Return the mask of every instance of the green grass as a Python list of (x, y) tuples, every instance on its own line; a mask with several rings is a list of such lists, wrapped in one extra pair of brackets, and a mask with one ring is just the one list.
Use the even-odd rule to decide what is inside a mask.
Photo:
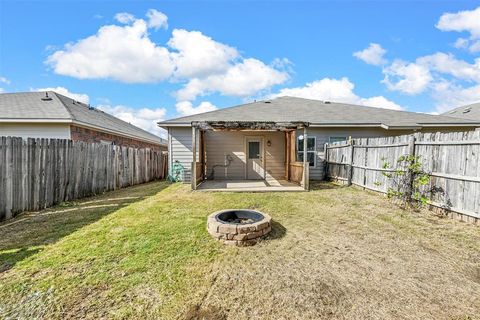
[[(480, 301), (470, 299), (480, 288), (480, 233), (477, 227), (435, 216), (430, 213), (404, 212), (392, 205), (382, 196), (354, 188), (339, 187), (329, 183), (313, 184), (313, 191), (306, 193), (217, 193), (193, 192), (185, 185), (156, 182), (108, 193), (100, 196), (61, 205), (43, 212), (23, 215), (0, 226), (0, 319), (35, 318), (61, 319), (70, 318), (142, 318), (273, 319), (281, 317), (317, 319), (322, 318), (428, 318), (473, 317), (480, 308)], [(244, 248), (226, 247), (214, 241), (206, 231), (206, 216), (212, 212), (223, 208), (254, 208), (270, 214), (274, 220), (273, 230), (266, 240), (254, 247)]]
[[(202, 271), (217, 253), (217, 246), (204, 232), (205, 226), (204, 221), (205, 213), (193, 198), (179, 201), (178, 194), (180, 185), (169, 186), (165, 183), (156, 183), (144, 186), (131, 188), (97, 198), (93, 202), (79, 202), (80, 210), (63, 212), (64, 206), (52, 209), (42, 217), (33, 216), (30, 220), (10, 226), (19, 233), (13, 233), (9, 226), (3, 228), (12, 238), (4, 237), (1, 242), (0, 265), (12, 269), (4, 272), (0, 280), (0, 301), (8, 301), (4, 305), (0, 302), (1, 310), (15, 318), (44, 314), (60, 318), (63, 313), (91, 313), (96, 316), (122, 317), (143, 314), (147, 315), (160, 314), (171, 309), (187, 287), (205, 279), (196, 278), (191, 282), (194, 273), (187, 275), (187, 266), (195, 265)], [(45, 299), (52, 298), (48, 305), (36, 300), (34, 305), (28, 305), (34, 295), (45, 295)]]

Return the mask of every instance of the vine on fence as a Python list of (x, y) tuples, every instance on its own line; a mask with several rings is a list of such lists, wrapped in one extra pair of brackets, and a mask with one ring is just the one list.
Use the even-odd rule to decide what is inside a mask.
[(391, 182), (387, 190), (387, 198), (397, 200), (402, 208), (410, 208), (419, 209), (428, 203), (429, 195), (433, 192), (425, 186), (430, 185), (430, 175), (422, 170), (421, 156), (403, 155), (397, 159), (395, 168), (383, 158), (383, 169), (388, 170), (381, 173)]

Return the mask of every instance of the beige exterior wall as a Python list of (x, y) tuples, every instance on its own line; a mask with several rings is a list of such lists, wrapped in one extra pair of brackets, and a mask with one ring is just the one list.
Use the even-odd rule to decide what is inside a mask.
[(66, 139), (70, 139), (70, 124), (36, 123), (0, 123), (0, 136), (12, 136), (26, 138), (43, 138)]
[[(205, 133), (207, 157), (207, 176), (211, 175), (213, 164), (225, 164), (225, 154), (231, 154), (234, 160), (228, 169), (220, 168), (215, 170), (215, 179), (245, 179), (245, 136), (264, 136), (267, 179), (284, 179), (285, 173), (285, 141), (283, 132), (208, 131)], [(348, 138), (393, 136), (413, 133), (413, 130), (387, 130), (380, 128), (319, 128), (309, 127), (307, 135), (316, 137), (316, 166), (310, 168), (310, 180), (324, 180), (324, 144), (329, 142), (331, 137), (344, 137)], [(191, 152), (192, 148), (192, 132), (191, 127), (171, 127), (169, 133), (170, 166), (177, 159), (185, 168), (185, 182), (190, 182), (190, 176), (192, 156)], [(422, 132), (453, 131), (474, 130), (470, 128), (431, 128), (422, 130)], [(270, 148), (266, 144), (269, 139), (272, 143)], [(303, 130), (299, 130), (296, 136), (303, 134)]]
[[(211, 175), (214, 165), (226, 165), (226, 155), (231, 155), (233, 159), (229, 167), (216, 167), (214, 173), (214, 179), (246, 179), (246, 137), (263, 137), (266, 177), (266, 181), (273, 180), (285, 179), (285, 135), (283, 132), (227, 131), (208, 131), (205, 133), (206, 149), (207, 177)], [(271, 142), (271, 146), (266, 145), (269, 140)]]

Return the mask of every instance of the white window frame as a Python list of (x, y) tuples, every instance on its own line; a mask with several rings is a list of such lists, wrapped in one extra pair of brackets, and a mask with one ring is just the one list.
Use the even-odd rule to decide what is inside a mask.
[[(312, 166), (308, 166), (311, 168), (316, 168), (317, 164), (317, 141), (316, 136), (308, 136), (307, 134), (307, 140), (310, 139), (314, 139), (314, 150), (307, 151), (307, 156), (309, 152), (310, 153), (314, 153), (314, 165)], [(297, 136), (297, 158), (300, 153), (304, 154), (303, 153), (303, 147), (302, 150), (299, 150), (299, 140)], [(307, 159), (308, 161), (308, 156)], [(308, 143), (307, 144), (308, 146)]]

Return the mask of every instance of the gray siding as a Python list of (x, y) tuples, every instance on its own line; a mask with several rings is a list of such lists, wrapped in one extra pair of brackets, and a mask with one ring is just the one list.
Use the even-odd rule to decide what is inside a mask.
[[(173, 127), (169, 129), (170, 138), (170, 142), (169, 151), (171, 153), (170, 162), (170, 169), (175, 161), (179, 161), (184, 167), (184, 182), (190, 182), (191, 176), (191, 164), (193, 160), (192, 153), (192, 131), (191, 127)], [(197, 157), (198, 155), (198, 146), (197, 148)]]

